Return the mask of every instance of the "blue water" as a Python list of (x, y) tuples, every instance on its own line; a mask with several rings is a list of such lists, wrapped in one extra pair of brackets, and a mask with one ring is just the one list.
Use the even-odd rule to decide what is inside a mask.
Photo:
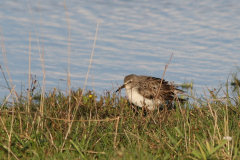
[[(93, 1), (66, 1), (71, 33), (71, 63), (70, 68), (71, 87), (83, 87), (92, 50), (98, 19), (100, 23), (91, 69), (86, 88), (92, 90), (92, 75), (93, 73), (95, 91), (100, 94), (105, 90), (109, 90), (123, 83), (123, 78), (130, 73), (162, 77), (165, 66), (173, 52), (173, 57), (164, 78), (179, 84), (185, 81), (194, 81), (194, 88), (197, 93), (203, 93), (203, 87), (217, 88), (219, 84), (226, 82), (230, 72), (235, 70), (235, 66), (240, 63), (240, 2), (236, 0), (230, 1), (214, 1), (206, 0), (201, 2), (176, 0), (172, 2), (168, 1), (105, 1), (101, 0)], [(4, 38), (10, 74), (17, 91), (20, 92), (22, 85), (22, 90), (26, 91), (28, 85), (29, 45), (29, 34), (31, 30), (31, 74), (36, 75), (41, 86), (43, 75), (36, 37), (37, 32), (41, 51), (44, 48), (46, 75), (46, 90), (59, 86), (61, 90), (66, 91), (67, 86), (68, 50), (68, 27), (65, 8), (62, 1), (53, 0), (41, 1), (34, 0), (29, 2), (36, 27), (35, 31), (27, 1), (21, 0), (11, 0), (7, 1), (0, 1), (0, 24)], [(9, 93), (7, 89), (1, 87), (0, 98)], [(7, 76), (2, 53), (0, 53), (0, 62)], [(2, 74), (0, 74), (0, 85), (7, 86)], [(44, 47), (42, 45), (43, 36)]]

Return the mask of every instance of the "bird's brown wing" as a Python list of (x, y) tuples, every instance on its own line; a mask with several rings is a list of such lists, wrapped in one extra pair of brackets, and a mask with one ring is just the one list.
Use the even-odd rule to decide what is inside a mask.
[[(164, 101), (165, 100), (173, 100), (175, 97), (174, 91), (176, 90), (177, 92), (181, 93), (181, 90), (177, 89), (174, 85), (172, 85), (163, 79), (161, 84), (161, 79), (159, 78), (143, 76), (140, 78), (145, 78), (145, 80), (139, 81), (138, 88), (139, 93), (143, 95), (143, 97), (150, 99), (159, 99)], [(159, 91), (160, 83), (161, 85), (161, 87)]]

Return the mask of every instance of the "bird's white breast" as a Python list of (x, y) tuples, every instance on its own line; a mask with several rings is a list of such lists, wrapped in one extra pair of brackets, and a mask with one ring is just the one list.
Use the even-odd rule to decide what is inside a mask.
[(126, 92), (130, 102), (131, 102), (140, 107), (145, 107), (149, 109), (149, 110), (153, 110), (156, 109), (157, 105), (158, 107), (157, 103), (158, 104), (162, 103), (159, 101), (158, 100), (156, 105), (155, 101), (155, 100), (145, 98), (140, 94), (138, 92), (136, 88), (131, 88), (133, 89), (126, 87), (125, 90), (126, 88)]

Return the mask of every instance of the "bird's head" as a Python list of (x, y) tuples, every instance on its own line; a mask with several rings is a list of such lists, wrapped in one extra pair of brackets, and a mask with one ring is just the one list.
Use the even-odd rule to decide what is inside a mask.
[(117, 92), (122, 89), (129, 85), (130, 84), (135, 80), (137, 79), (137, 75), (133, 74), (129, 75), (124, 78), (124, 84), (115, 91)]

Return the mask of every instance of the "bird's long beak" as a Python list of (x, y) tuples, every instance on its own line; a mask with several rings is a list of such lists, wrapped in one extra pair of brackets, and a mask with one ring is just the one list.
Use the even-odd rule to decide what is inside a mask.
[(125, 87), (125, 85), (124, 83), (121, 87), (116, 90), (116, 92), (117, 92)]

